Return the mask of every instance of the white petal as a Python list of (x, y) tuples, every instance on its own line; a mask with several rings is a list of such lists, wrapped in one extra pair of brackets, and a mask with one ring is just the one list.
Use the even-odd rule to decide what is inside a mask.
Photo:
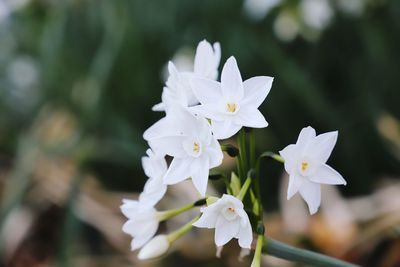
[(244, 94), (243, 83), (240, 72), (237, 65), (236, 59), (232, 55), (226, 62), (223, 68), (221, 76), (221, 82), (222, 92), (225, 97), (230, 101), (239, 101), (243, 98)]
[(234, 220), (230, 221), (226, 220), (223, 216), (220, 215), (217, 220), (216, 224), (215, 233), (215, 242), (217, 246), (223, 246), (233, 238), (238, 235), (239, 232), (240, 222), (239, 220)]
[(243, 210), (244, 205), (243, 205), (242, 201), (241, 201), (237, 198), (231, 195), (225, 194), (223, 194), (220, 201), (229, 202), (233, 204), (234, 204), (235, 209), (239, 211)]
[(155, 138), (149, 141), (149, 144), (152, 149), (159, 152), (160, 154), (169, 155), (173, 157), (185, 157), (187, 154), (184, 150), (182, 143), (183, 141), (183, 137), (177, 136), (167, 136), (165, 137)]
[(249, 79), (243, 82), (244, 92), (244, 97), (243, 102), (252, 106), (253, 107), (257, 108), (260, 106), (267, 96), (272, 86), (273, 78), (268, 76), (258, 76)]
[(347, 183), (343, 177), (335, 170), (329, 166), (325, 164), (322, 164), (318, 169), (315, 174), (308, 178), (313, 182), (318, 183), (325, 184), (340, 185), (338, 184), (346, 185)]
[(164, 111), (166, 110), (165, 104), (161, 102), (162, 103), (159, 103), (155, 105), (152, 107), (152, 111), (161, 111), (159, 112)]
[[(144, 132), (143, 136), (146, 141), (165, 136), (169, 136), (178, 135), (181, 125), (176, 121), (174, 119), (172, 115), (164, 117), (155, 123)], [(170, 113), (174, 115), (174, 112)]]
[(316, 137), (313, 142), (308, 148), (306, 153), (311, 155), (319, 161), (319, 162), (324, 163), (327, 161), (336, 143), (338, 135), (338, 131), (332, 131), (334, 132), (329, 132), (316, 136)]
[(199, 220), (192, 225), (201, 228), (209, 228), (207, 229), (215, 228), (219, 213), (218, 211), (209, 211), (205, 210)]
[(145, 245), (152, 237), (150, 236), (138, 236), (133, 238), (131, 242), (131, 250), (133, 251), (138, 249)]
[(316, 133), (314, 129), (310, 126), (309, 126), (302, 129), (298, 137), (296, 144), (298, 146), (299, 150), (299, 152), (305, 151), (310, 143), (313, 141), (316, 136)]
[(204, 40), (199, 43), (197, 47), (196, 52), (194, 63), (194, 72), (198, 75), (212, 79), (216, 79), (217, 69), (219, 64), (220, 56), (220, 47), (218, 43), (214, 43), (214, 50), (210, 43)]
[(304, 178), (299, 175), (295, 174), (291, 174), (289, 177), (288, 187), (287, 194), (287, 199), (289, 200), (292, 196), (298, 192), (304, 180)]
[(171, 163), (166, 174), (163, 179), (165, 184), (175, 184), (182, 181), (186, 179), (190, 176), (191, 172), (192, 159), (188, 158), (184, 159), (174, 158)]
[(221, 84), (218, 82), (212, 80), (199, 77), (194, 77), (190, 80), (190, 84), (196, 97), (199, 101), (199, 102), (203, 104), (212, 103), (217, 103), (221, 101), (222, 95)]
[(236, 124), (241, 125), (246, 127), (257, 128), (263, 128), (268, 126), (268, 124), (264, 117), (261, 113), (257, 108), (245, 106), (241, 106), (240, 110), (238, 112), (235, 117), (234, 122)]
[(248, 250), (251, 246), (252, 241), (253, 239), (253, 235), (251, 225), (248, 218), (247, 219), (248, 222), (245, 227), (241, 227), (239, 232), (238, 234), (238, 238), (239, 246), (243, 248), (248, 248)]
[(142, 192), (139, 197), (140, 202), (146, 203), (149, 205), (153, 206), (157, 204), (164, 196), (167, 190), (167, 185), (163, 184), (162, 177), (158, 178), (150, 178), (146, 183)]
[(300, 193), (304, 200), (307, 202), (309, 209), (311, 215), (317, 212), (321, 202), (321, 191), (320, 184), (315, 183), (307, 181), (304, 181), (302, 185), (299, 190)]
[(208, 154), (209, 156), (210, 164), (210, 168), (214, 168), (222, 164), (223, 158), (223, 153), (221, 149), (221, 147), (219, 143), (213, 135), (212, 140), (210, 145), (207, 149)]
[(190, 107), (189, 110), (194, 114), (196, 114), (208, 119), (221, 121), (224, 120), (225, 116), (222, 114), (221, 110), (220, 105), (212, 104), (201, 104), (203, 105), (199, 105), (192, 107)]
[(296, 168), (298, 153), (298, 149), (296, 145), (292, 144), (287, 146), (283, 149), (284, 150), (279, 151), (280, 156), (282, 156), (285, 162), (284, 161), (284, 166), (287, 173), (291, 174), (294, 170)]
[(138, 201), (132, 200), (125, 200), (124, 198), (123, 203), (124, 204), (120, 206), (121, 212), (128, 218), (135, 216), (135, 215), (140, 209), (140, 204)]
[(207, 189), (209, 170), (209, 159), (207, 158), (198, 158), (194, 160), (191, 166), (192, 175), (191, 173), (191, 175), (193, 184), (197, 190), (201, 195), (201, 196), (205, 196), (206, 191)]
[(138, 259), (140, 260), (144, 260), (153, 259), (161, 256), (167, 252), (170, 246), (170, 243), (166, 235), (159, 235), (155, 237), (144, 246), (140, 251), (138, 255)]
[(240, 125), (232, 123), (232, 119), (227, 118), (223, 121), (212, 121), (211, 123), (212, 131), (214, 135), (218, 140), (225, 139), (229, 138), (236, 134), (242, 127)]

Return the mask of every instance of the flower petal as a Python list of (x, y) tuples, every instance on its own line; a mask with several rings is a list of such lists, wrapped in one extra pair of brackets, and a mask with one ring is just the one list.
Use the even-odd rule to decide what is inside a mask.
[(193, 226), (201, 228), (209, 228), (207, 229), (215, 228), (219, 213), (217, 210), (213, 210), (207, 211), (209, 210), (205, 209), (202, 215), (198, 221), (193, 224)]
[(211, 123), (212, 131), (214, 135), (218, 140), (225, 139), (229, 138), (236, 134), (242, 127), (241, 125), (236, 124), (232, 123), (232, 119), (228, 118), (227, 118), (223, 121), (214, 121), (214, 119)]
[(167, 155), (175, 157), (185, 157), (187, 154), (184, 150), (182, 143), (183, 141), (183, 137), (179, 136), (164, 136), (166, 137), (155, 138), (151, 140), (148, 142), (151, 148), (161, 154)]
[(285, 169), (287, 173), (292, 174), (292, 173), (296, 167), (297, 162), (298, 150), (297, 146), (294, 144), (292, 144), (287, 146), (279, 152), (280, 156), (282, 156), (285, 161), (284, 164)]
[(207, 149), (209, 157), (210, 164), (209, 168), (214, 168), (222, 164), (223, 158), (223, 153), (221, 149), (221, 147), (219, 143), (213, 135), (212, 140), (210, 145)]
[(210, 159), (201, 157), (194, 160), (191, 166), (192, 174), (191, 173), (192, 181), (195, 187), (201, 195), (201, 196), (205, 196), (206, 191), (207, 189), (209, 170), (209, 160)]
[(346, 185), (347, 183), (343, 177), (335, 170), (329, 166), (325, 164), (322, 164), (318, 169), (316, 173), (310, 177), (309, 178), (312, 182), (324, 184), (339, 185), (339, 184)]
[(304, 200), (307, 202), (309, 209), (311, 215), (317, 212), (321, 202), (321, 191), (320, 184), (315, 183), (305, 180), (302, 184), (299, 190), (300, 193)]
[(191, 171), (192, 159), (190, 158), (181, 159), (177, 158), (174, 158), (171, 163), (169, 167), (167, 172), (164, 177), (163, 180), (165, 184), (175, 184), (189, 178)]
[(312, 154), (319, 162), (324, 163), (327, 161), (336, 143), (338, 135), (338, 131), (331, 131), (333, 132), (329, 132), (321, 134), (317, 136), (316, 137), (313, 142), (308, 148), (306, 153), (308, 154)]
[(238, 220), (234, 220), (230, 221), (226, 220), (223, 216), (220, 215), (217, 220), (215, 230), (215, 242), (217, 246), (223, 246), (233, 238), (238, 235), (240, 226), (240, 221)]
[(243, 98), (244, 94), (243, 83), (240, 72), (237, 65), (236, 59), (232, 55), (224, 65), (221, 76), (221, 86), (223, 95), (230, 101), (239, 101)]
[(217, 105), (213, 103), (211, 104), (204, 104), (191, 107), (189, 109), (192, 113), (196, 115), (196, 114), (208, 119), (221, 121), (224, 120), (225, 116), (221, 113), (220, 105)]
[[(253, 235), (251, 225), (249, 221), (248, 222), (246, 225), (246, 226), (240, 228), (238, 235), (237, 234), (239, 246), (243, 248), (247, 248), (249, 249), (253, 240)], [(248, 217), (247, 220), (249, 220)]]
[(304, 180), (304, 178), (300, 176), (295, 174), (291, 174), (289, 177), (288, 188), (287, 193), (287, 197), (288, 201), (292, 196), (298, 192)]
[(258, 76), (256, 77), (250, 78), (243, 82), (244, 92), (244, 97), (243, 102), (253, 107), (257, 108), (260, 106), (267, 96), (272, 86), (273, 78), (268, 76)]
[(300, 153), (305, 151), (310, 143), (311, 143), (316, 136), (316, 134), (315, 129), (310, 126), (309, 126), (302, 129), (298, 137), (296, 144), (298, 146), (299, 150)]
[(234, 123), (242, 126), (254, 128), (263, 128), (268, 126), (268, 122), (266, 121), (264, 117), (258, 109), (253, 107), (245, 106), (241, 106), (240, 110), (239, 110), (234, 119)]
[(198, 44), (194, 61), (194, 73), (203, 77), (212, 79), (216, 79), (218, 72), (218, 67), (220, 59), (221, 53), (219, 43), (215, 43), (213, 47), (205, 39)]
[(217, 103), (221, 101), (222, 95), (221, 83), (212, 80), (200, 77), (194, 77), (190, 79), (190, 84), (192, 88), (194, 94), (199, 101), (199, 102), (203, 104), (212, 103)]

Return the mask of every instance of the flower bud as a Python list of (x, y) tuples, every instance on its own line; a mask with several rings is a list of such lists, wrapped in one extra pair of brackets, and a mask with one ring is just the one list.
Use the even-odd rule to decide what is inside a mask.
[(140, 251), (138, 255), (138, 259), (142, 260), (153, 259), (161, 256), (167, 252), (170, 246), (170, 243), (166, 235), (158, 235), (148, 242)]

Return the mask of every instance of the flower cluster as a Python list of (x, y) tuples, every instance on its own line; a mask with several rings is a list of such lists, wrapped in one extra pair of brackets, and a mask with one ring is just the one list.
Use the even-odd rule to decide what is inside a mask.
[[(223, 66), (219, 81), (217, 80), (221, 54), (220, 43), (211, 44), (204, 40), (198, 44), (194, 61), (193, 72), (180, 72), (171, 61), (168, 65), (169, 76), (162, 94), (162, 102), (154, 106), (152, 110), (165, 112), (165, 116), (145, 131), (144, 136), (150, 147), (142, 161), (144, 172), (149, 178), (138, 200), (123, 200), (122, 212), (129, 220), (123, 225), (123, 231), (132, 236), (132, 251), (141, 248), (138, 257), (144, 259), (157, 257), (165, 253), (174, 241), (189, 231), (193, 227), (215, 229), (215, 245), (221, 247), (232, 239), (238, 239), (239, 246), (244, 249), (251, 249), (254, 233), (258, 235), (255, 254), (252, 266), (259, 266), (261, 248), (264, 238), (264, 231), (259, 183), (259, 165), (262, 154), (256, 161), (254, 139), (252, 128), (267, 128), (268, 124), (258, 108), (266, 98), (272, 86), (273, 78), (268, 76), (258, 76), (243, 81), (236, 60), (233, 56), (229, 57)], [(308, 127), (302, 130), (296, 144), (288, 146), (272, 157), (285, 163), (285, 169), (290, 175), (288, 199), (298, 191), (308, 204), (311, 214), (316, 212), (320, 203), (320, 184), (345, 184), (344, 179), (330, 167), (325, 164), (336, 142), (337, 132), (326, 133), (316, 136), (314, 128)], [(199, 195), (200, 200), (182, 207), (165, 211), (157, 211), (155, 206), (163, 197), (169, 185), (175, 184), (190, 178)], [(231, 156), (237, 156), (238, 173), (233, 173), (229, 178), (223, 174), (218, 175), (226, 182), (226, 194), (219, 198), (207, 195), (210, 170), (221, 165), (224, 156), (223, 150)], [(198, 206), (203, 206), (200, 210), (201, 214), (177, 230), (167, 235), (162, 234), (155, 236), (160, 222)], [(221, 140), (230, 138), (238, 133), (238, 148), (225, 144), (220, 144)], [(173, 159), (167, 165), (166, 156)]]

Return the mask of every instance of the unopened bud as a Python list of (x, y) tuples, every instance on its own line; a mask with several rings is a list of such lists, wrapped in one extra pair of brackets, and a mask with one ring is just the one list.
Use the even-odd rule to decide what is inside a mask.
[(226, 144), (226, 145), (221, 146), (223, 151), (224, 151), (231, 157), (237, 157), (239, 154), (239, 149), (236, 147), (230, 144)]
[(138, 259), (142, 260), (153, 259), (161, 256), (167, 252), (170, 246), (170, 243), (166, 235), (159, 235), (157, 236), (156, 236), (147, 243), (140, 251), (138, 255)]

